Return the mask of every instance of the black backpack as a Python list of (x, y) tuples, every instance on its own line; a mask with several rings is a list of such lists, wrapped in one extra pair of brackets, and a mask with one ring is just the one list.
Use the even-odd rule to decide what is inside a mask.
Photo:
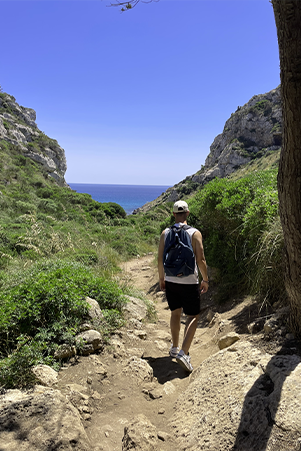
[(165, 243), (163, 257), (163, 263), (166, 276), (183, 277), (193, 274), (195, 269), (195, 257), (191, 242), (191, 238), (187, 231), (191, 227), (187, 225), (183, 225), (179, 227), (175, 226), (171, 226), (165, 240)]

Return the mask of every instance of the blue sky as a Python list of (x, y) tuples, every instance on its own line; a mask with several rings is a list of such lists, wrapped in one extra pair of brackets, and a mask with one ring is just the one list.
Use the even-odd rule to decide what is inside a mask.
[(122, 14), (118, 8), (108, 7), (110, 0), (35, 0), (1, 0), (0, 5), (2, 45), (1, 56), (0, 84), (4, 91), (14, 96), (19, 104), (37, 110), (37, 126), (65, 149), (68, 168), (65, 179), (70, 183), (134, 184), (173, 185), (199, 170), (210, 150), (210, 145), (217, 134), (221, 133), (225, 122), (236, 108), (246, 103), (253, 95), (265, 93), (280, 84), (278, 48), (273, 10), (269, 0), (163, 0), (148, 4), (141, 3), (131, 11)]

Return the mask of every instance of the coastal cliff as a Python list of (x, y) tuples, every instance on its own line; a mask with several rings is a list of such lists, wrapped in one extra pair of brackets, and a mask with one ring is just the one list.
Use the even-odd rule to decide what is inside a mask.
[(216, 177), (220, 178), (227, 177), (243, 166), (252, 161), (279, 151), (282, 143), (282, 113), (280, 93), (280, 86), (275, 89), (265, 94), (257, 95), (253, 96), (244, 106), (238, 108), (230, 117), (226, 122), (222, 133), (216, 137), (210, 147), (210, 151), (205, 161), (205, 165), (198, 171), (169, 189), (155, 200), (146, 204), (133, 212), (146, 211), (156, 205), (166, 202), (174, 202), (192, 193)]
[(59, 186), (68, 186), (64, 178), (67, 167), (65, 154), (64, 150), (60, 147), (56, 140), (50, 138), (38, 129), (36, 122), (36, 113), (33, 109), (20, 106), (16, 101), (14, 97), (6, 93), (0, 93), (0, 147), (6, 148), (8, 144), (14, 146), (14, 150), (19, 150), (20, 154), (31, 159), (40, 164), (43, 169), (47, 172), (48, 176), (54, 179)]

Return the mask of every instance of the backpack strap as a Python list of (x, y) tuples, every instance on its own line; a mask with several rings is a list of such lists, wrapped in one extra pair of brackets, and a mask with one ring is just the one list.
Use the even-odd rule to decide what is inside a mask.
[(187, 230), (193, 227), (186, 224), (183, 224), (185, 225), (181, 226), (182, 229)]
[(184, 229), (182, 230), (187, 230), (193, 227), (186, 224), (183, 224), (179, 226), (175, 226), (177, 225), (175, 224), (168, 229), (171, 229), (173, 228), (177, 230)]

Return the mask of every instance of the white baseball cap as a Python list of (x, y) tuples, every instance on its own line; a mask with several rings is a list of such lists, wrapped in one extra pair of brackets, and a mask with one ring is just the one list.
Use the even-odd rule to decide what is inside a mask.
[(184, 201), (180, 201), (182, 200), (175, 202), (174, 206), (173, 207), (173, 212), (176, 213), (180, 213), (187, 212), (189, 211), (188, 204)]

